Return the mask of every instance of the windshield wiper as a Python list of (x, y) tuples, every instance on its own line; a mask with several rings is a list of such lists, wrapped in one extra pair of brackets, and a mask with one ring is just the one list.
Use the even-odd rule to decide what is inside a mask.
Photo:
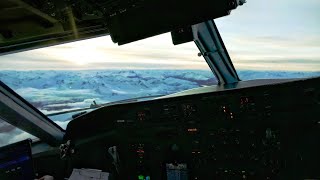
[[(96, 109), (102, 107), (114, 105), (118, 104), (122, 104), (126, 103), (135, 102), (142, 100), (146, 100), (155, 98), (164, 96), (166, 95), (152, 95), (150, 96), (144, 96), (133, 98), (126, 99), (122, 100), (115, 101), (101, 104), (97, 104), (94, 100), (93, 102), (94, 103), (89, 106), (91, 107), (83, 108), (82, 108), (70, 110), (55, 113), (45, 114), (45, 115), (49, 117), (63, 114), (75, 112), (89, 110)], [(85, 112), (81, 112), (81, 115), (87, 113)]]

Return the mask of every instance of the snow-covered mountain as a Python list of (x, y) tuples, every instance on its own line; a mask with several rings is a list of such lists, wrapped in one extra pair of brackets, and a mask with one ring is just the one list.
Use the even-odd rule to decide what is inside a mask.
[[(104, 103), (119, 100), (137, 97), (153, 95), (164, 95), (198, 87), (212, 85), (217, 83), (216, 79), (210, 71), (200, 70), (97, 70), (75, 71), (49, 71), (44, 70), (40, 71), (0, 71), (0, 79), (19, 94), (44, 113), (49, 113), (77, 108), (89, 107), (94, 100), (98, 103)], [(238, 71), (239, 75), (242, 80), (257, 79), (286, 78), (296, 78), (303, 77), (320, 76), (320, 72), (290, 72), (268, 71)]]
[(158, 70), (153, 71), (147, 70), (130, 70), (120, 71), (111, 70), (103, 71), (98, 71), (0, 71), (0, 79), (19, 94), (30, 102), (36, 107), (45, 113), (83, 107), (89, 107), (94, 100), (98, 103), (102, 103), (124, 99), (143, 96), (169, 94), (197, 87), (216, 84), (217, 82), (212, 73), (208, 71), (190, 71)]

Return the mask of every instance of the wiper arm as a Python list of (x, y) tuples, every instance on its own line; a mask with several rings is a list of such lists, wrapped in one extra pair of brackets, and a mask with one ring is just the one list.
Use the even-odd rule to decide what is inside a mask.
[[(149, 96), (145, 96), (133, 98), (121, 100), (111, 102), (100, 104), (95, 103), (95, 100), (94, 103), (89, 106), (91, 107), (77, 109), (69, 110), (61, 112), (46, 114), (46, 116), (54, 116), (69, 113), (75, 112), (88, 110), (100, 108), (99, 107), (111, 106), (112, 105), (121, 104), (125, 103), (136, 102), (140, 100), (147, 99), (155, 98), (164, 96), (166, 95), (153, 95)], [(81, 112), (81, 116), (83, 114), (85, 114)]]

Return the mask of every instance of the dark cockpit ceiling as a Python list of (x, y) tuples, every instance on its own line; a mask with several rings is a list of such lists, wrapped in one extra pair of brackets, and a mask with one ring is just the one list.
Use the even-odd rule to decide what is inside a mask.
[(230, 14), (230, 11), (243, 4), (245, 0), (223, 0), (215, 1), (207, 0), (189, 1), (177, 0), (173, 1), (169, 0), (154, 0), (150, 1), (140, 0), (133, 1), (127, 0), (45, 0), (2, 0), (0, 3), (0, 53), (3, 54), (57, 44), (105, 35), (111, 35), (113, 41), (119, 45), (142, 39), (181, 28), (190, 26), (201, 22)]

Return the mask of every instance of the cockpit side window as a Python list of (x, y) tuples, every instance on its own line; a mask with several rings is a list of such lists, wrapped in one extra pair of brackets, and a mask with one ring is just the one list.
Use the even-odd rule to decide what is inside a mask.
[(232, 12), (232, 15), (216, 19), (215, 21), (239, 76), (241, 80), (264, 79), (281, 79), (300, 78), (315, 77), (320, 76), (320, 32), (319, 13), (320, 1), (308, 1), (308, 3), (301, 1), (290, 1), (290, 9), (287, 1), (282, 1), (272, 0), (267, 3), (260, 1), (250, 1), (236, 11)]
[(1, 119), (0, 120), (0, 147), (17, 142), (29, 138), (35, 140), (38, 138), (34, 136), (12, 125)]

